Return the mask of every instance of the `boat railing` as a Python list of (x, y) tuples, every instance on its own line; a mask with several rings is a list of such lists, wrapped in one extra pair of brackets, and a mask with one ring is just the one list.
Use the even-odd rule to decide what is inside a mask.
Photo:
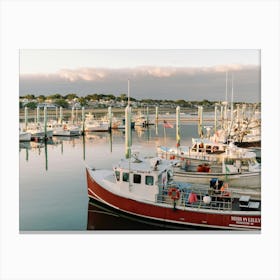
[(178, 199), (168, 194), (170, 187), (165, 189), (161, 193), (157, 195), (157, 202), (159, 203), (168, 204), (177, 207), (181, 209), (192, 208), (204, 209), (227, 210), (232, 210), (233, 199), (234, 199), (232, 195), (228, 192), (220, 192), (222, 191), (216, 192), (211, 189), (207, 190), (203, 190), (196, 188), (181, 189), (177, 188), (178, 195)]

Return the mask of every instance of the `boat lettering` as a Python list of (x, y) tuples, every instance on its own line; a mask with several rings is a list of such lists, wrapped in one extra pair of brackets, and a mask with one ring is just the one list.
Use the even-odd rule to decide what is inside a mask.
[(236, 222), (238, 224), (250, 224), (250, 225), (254, 224), (258, 223), (257, 224), (261, 222), (261, 218), (257, 217), (247, 217), (235, 216), (231, 216), (231, 221)]

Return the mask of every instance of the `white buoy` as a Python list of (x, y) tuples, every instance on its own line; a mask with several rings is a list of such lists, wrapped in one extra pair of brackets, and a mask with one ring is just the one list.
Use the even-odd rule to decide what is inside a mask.
[(206, 204), (210, 204), (211, 202), (211, 197), (209, 196), (204, 196), (203, 198), (203, 202)]

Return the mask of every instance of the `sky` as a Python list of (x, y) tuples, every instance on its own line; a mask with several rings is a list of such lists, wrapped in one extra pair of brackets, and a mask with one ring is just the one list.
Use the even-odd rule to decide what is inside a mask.
[(41, 94), (46, 95), (57, 93), (64, 95), (70, 93), (75, 93), (80, 96), (96, 93), (120, 95), (127, 92), (127, 80), (130, 79), (130, 93), (132, 97), (139, 99), (151, 98), (156, 99), (171, 99), (175, 100), (182, 99), (190, 101), (207, 99), (213, 101), (223, 100), (233, 92), (234, 100), (244, 102), (260, 102), (260, 50), (254, 50), (131, 50), (54, 50), (22, 49), (19, 54), (20, 62), (20, 95), (33, 94), (37, 96)]

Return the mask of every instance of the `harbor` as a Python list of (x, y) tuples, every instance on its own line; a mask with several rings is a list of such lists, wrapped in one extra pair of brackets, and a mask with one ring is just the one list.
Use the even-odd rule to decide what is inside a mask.
[[(108, 229), (109, 225), (105, 222), (107, 216), (108, 222), (112, 216), (112, 209), (102, 210), (92, 210), (104, 206), (98, 204), (93, 207), (94, 201), (88, 199), (86, 188), (85, 166), (100, 169), (111, 169), (113, 164), (125, 155), (126, 151), (127, 131), (123, 129), (107, 129), (103, 131), (82, 131), (83, 123), (81, 122), (86, 114), (81, 109), (77, 117), (77, 121), (72, 118), (76, 114), (64, 114), (63, 109), (52, 119), (52, 114), (48, 115), (47, 110), (43, 109), (43, 116), (36, 110), (36, 115), (28, 114), (27, 109), (21, 123), (22, 129), (29, 121), (42, 120), (42, 126), (44, 132), (44, 123), (52, 122), (62, 123), (63, 119), (67, 123), (78, 126), (80, 133), (76, 135), (52, 135), (51, 137), (35, 138), (31, 141), (23, 141), (19, 142), (20, 160), (20, 204), (21, 208), (20, 227), (21, 231), (46, 230), (71, 230)], [(204, 131), (205, 137), (210, 128), (221, 127), (222, 121), (215, 116), (215, 112), (207, 112), (201, 124), (201, 108), (198, 109), (198, 115), (194, 112), (178, 115), (179, 106), (176, 111), (161, 114), (156, 108), (157, 115), (152, 114), (144, 117), (154, 121), (150, 126), (141, 125), (131, 128), (131, 148), (133, 152), (141, 152), (141, 157), (155, 157), (160, 156), (156, 150), (163, 145), (169, 147), (175, 146), (178, 139), (178, 116), (180, 120), (180, 146), (187, 146), (195, 139), (200, 138), (199, 132)], [(249, 197), (253, 199), (260, 199), (261, 195), (260, 176), (258, 181), (250, 188), (246, 188), (246, 185), (241, 188), (231, 188), (230, 174), (220, 175), (218, 177), (228, 183), (232, 192), (232, 198)], [(175, 172), (176, 181), (182, 184), (194, 183), (197, 190), (205, 193), (208, 189), (211, 178), (217, 177), (218, 173), (199, 172), (187, 173), (195, 178), (202, 175), (209, 177), (202, 182), (188, 179), (183, 171)], [(111, 226), (111, 230), (138, 229), (147, 229), (147, 221), (136, 217), (124, 216), (117, 211), (113, 211), (114, 219), (119, 219), (123, 222)], [(153, 224), (150, 229), (162, 229), (177, 230), (182, 228), (175, 225), (162, 223), (156, 224), (149, 222)], [(104, 227), (100, 229), (100, 222), (96, 226), (92, 217), (102, 213)], [(180, 161), (179, 157), (164, 154), (161, 158)], [(105, 117), (111, 112), (111, 108), (102, 111), (101, 119)], [(35, 169), (39, 175), (40, 183), (32, 175)], [(183, 230), (194, 230), (196, 226), (185, 226)], [(36, 205), (40, 206), (37, 211), (33, 211)], [(126, 117), (119, 112), (121, 120)], [(60, 224), (57, 222), (64, 220), (63, 215), (67, 219)], [(176, 169), (180, 170), (183, 166), (179, 165)], [(166, 127), (167, 120), (170, 127)], [(181, 121), (181, 119), (188, 119), (188, 121)], [(238, 172), (234, 177), (239, 177)], [(203, 142), (207, 143), (207, 137)], [(74, 205), (71, 201), (75, 201)]]

